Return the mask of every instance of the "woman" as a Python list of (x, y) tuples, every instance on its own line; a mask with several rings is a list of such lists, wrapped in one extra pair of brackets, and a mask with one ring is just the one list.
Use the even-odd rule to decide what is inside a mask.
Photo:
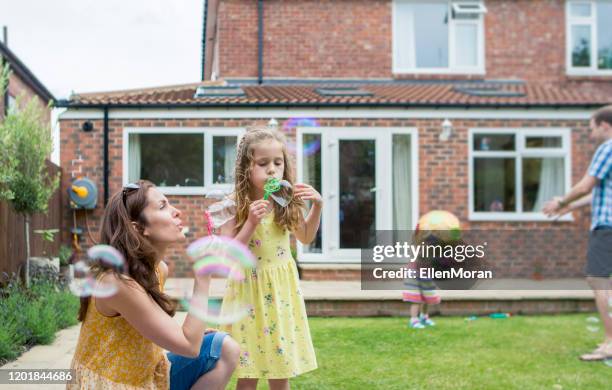
[[(102, 220), (101, 243), (113, 246), (125, 257), (125, 265), (121, 271), (101, 263), (92, 269), (100, 283), (117, 285), (117, 293), (109, 297), (82, 298), (79, 319), (83, 322), (72, 366), (75, 371), (76, 383), (67, 388), (160, 389), (224, 389), (237, 363), (239, 351), (238, 344), (225, 333), (206, 330), (204, 322), (188, 313), (182, 327), (172, 317), (175, 313), (175, 306), (162, 289), (169, 270), (163, 260), (168, 246), (185, 241), (180, 211), (169, 204), (167, 198), (148, 181), (141, 180), (123, 188), (110, 199)], [(193, 295), (208, 297), (210, 278), (195, 278)], [(170, 351), (166, 356), (162, 349)]]

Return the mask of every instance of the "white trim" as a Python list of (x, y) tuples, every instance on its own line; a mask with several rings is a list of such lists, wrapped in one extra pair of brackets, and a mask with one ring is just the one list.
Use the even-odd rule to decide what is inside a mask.
[(329, 170), (322, 168), (329, 165), (329, 158), (328, 153), (324, 152), (324, 149), (328, 143), (326, 133), (322, 132), (319, 128), (307, 127), (297, 127), (296, 129), (296, 177), (298, 182), (303, 182), (303, 135), (308, 134), (316, 134), (320, 135), (321, 170), (321, 195), (324, 202), (324, 206), (322, 212), (320, 228), (321, 232), (321, 253), (310, 253), (304, 252), (304, 245), (297, 240), (297, 254), (300, 261), (305, 260), (311, 262), (325, 262), (325, 249), (328, 244), (329, 237), (328, 226), (328, 217), (324, 215), (326, 210), (329, 206), (330, 192), (328, 181)]
[[(421, 0), (392, 0), (392, 70), (394, 74), (445, 74), (449, 75), (458, 74), (465, 74), (482, 75), (486, 74), (485, 54), (484, 13), (486, 9), (481, 1), (465, 2), (462, 3), (480, 4), (484, 12), (470, 12), (479, 14), (478, 18), (473, 20), (462, 20), (456, 21), (452, 16), (453, 9), (455, 5), (451, 0), (436, 0), (440, 3), (446, 2), (448, 9), (448, 66), (443, 68), (418, 68), (416, 65), (416, 48), (413, 25), (410, 20), (400, 23), (398, 12), (398, 3), (407, 3), (424, 2)], [(477, 53), (477, 65), (472, 67), (460, 67), (456, 65), (455, 53), (459, 50), (456, 46), (455, 23), (469, 24), (473, 24), (477, 25), (476, 49)], [(399, 44), (400, 41), (406, 42), (409, 53), (403, 55), (407, 58), (406, 63), (401, 64), (398, 58), (402, 57)], [(406, 29), (406, 25), (410, 25), (409, 31), (400, 31), (400, 28)], [(414, 14), (412, 13), (408, 16), (413, 20)]]
[[(109, 119), (239, 119), (250, 118), (254, 119), (285, 118), (381, 118), (416, 119), (493, 119), (554, 120), (589, 120), (594, 110), (570, 108), (555, 109), (521, 108), (486, 109), (444, 108), (436, 109), (372, 108), (355, 107), (341, 108), (303, 108), (297, 107), (288, 109), (266, 108), (252, 108), (248, 109), (240, 108), (231, 109), (219, 108), (184, 109), (180, 108), (162, 109), (133, 109), (113, 108), (109, 109)], [(70, 108), (60, 115), (59, 120), (91, 119), (103, 119), (103, 112), (99, 109), (78, 109)]]
[[(598, 2), (602, 1), (606, 1), (610, 2), (610, 0), (566, 0), (565, 8), (566, 20), (566, 74), (572, 76), (612, 76), (612, 69), (603, 70), (599, 70), (597, 66), (598, 60), (598, 35), (597, 30), (598, 6)], [(572, 37), (571, 30), (574, 25), (580, 25), (589, 26), (591, 35), (590, 48), (590, 67), (574, 67), (572, 63)], [(591, 10), (591, 17), (575, 17), (571, 15), (571, 4), (590, 4)]]
[[(562, 157), (564, 161), (565, 182), (564, 189), (566, 194), (571, 187), (571, 128), (525, 128), (468, 128), (468, 220), (473, 221), (543, 221), (550, 222), (555, 221), (540, 212), (478, 212), (474, 211), (474, 157), (509, 158), (515, 157), (515, 194), (517, 210), (522, 210), (522, 157)], [(474, 134), (515, 134), (515, 151), (474, 151)], [(563, 145), (559, 148), (533, 149), (525, 149), (525, 136), (543, 136), (561, 136)], [(558, 219), (560, 221), (573, 221), (572, 215), (568, 214)]]
[[(483, 14), (487, 12), (487, 10), (483, 3), (479, 1), (451, 1), (454, 12), (458, 14)], [(478, 9), (472, 9), (470, 8), (466, 9), (461, 6), (473, 6), (476, 5)]]
[(243, 128), (220, 128), (200, 127), (196, 128), (182, 127), (125, 127), (123, 130), (122, 153), (122, 182), (124, 186), (128, 184), (129, 160), (129, 134), (202, 134), (204, 141), (204, 169), (203, 176), (205, 185), (196, 187), (164, 187), (160, 186), (156, 187), (165, 195), (205, 195), (209, 192), (215, 190), (220, 190), (230, 193), (233, 189), (233, 185), (223, 184), (212, 184), (212, 136), (238, 136), (237, 142), (239, 142), (241, 137), (244, 132)]
[(414, 127), (327, 127), (323, 128), (299, 127), (296, 130), (296, 160), (297, 180), (302, 181), (303, 156), (301, 152), (303, 148), (302, 138), (303, 134), (321, 134), (321, 174), (322, 196), (324, 200), (324, 206), (322, 216), (322, 253), (304, 253), (302, 244), (298, 242), (298, 257), (301, 261), (309, 263), (344, 262), (353, 262), (360, 261), (360, 253), (359, 249), (351, 250), (333, 250), (331, 247), (333, 238), (338, 235), (336, 223), (338, 219), (338, 197), (332, 194), (334, 182), (338, 180), (338, 167), (332, 154), (337, 153), (338, 139), (374, 139), (376, 143), (377, 168), (376, 173), (377, 199), (376, 223), (378, 230), (392, 230), (393, 218), (391, 186), (386, 183), (392, 180), (390, 175), (385, 174), (384, 170), (392, 163), (392, 134), (409, 134), (411, 138), (412, 169), (411, 176), (412, 206), (412, 222), (417, 223), (419, 212), (419, 146), (418, 129)]

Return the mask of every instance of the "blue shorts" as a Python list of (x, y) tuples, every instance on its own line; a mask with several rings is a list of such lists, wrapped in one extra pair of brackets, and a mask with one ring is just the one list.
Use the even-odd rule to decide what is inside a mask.
[(200, 355), (196, 358), (190, 358), (178, 355), (168, 352), (167, 357), (171, 364), (170, 373), (170, 390), (187, 390), (191, 388), (200, 377), (214, 368), (221, 355), (223, 340), (227, 334), (223, 332), (207, 333), (203, 339), (200, 351)]

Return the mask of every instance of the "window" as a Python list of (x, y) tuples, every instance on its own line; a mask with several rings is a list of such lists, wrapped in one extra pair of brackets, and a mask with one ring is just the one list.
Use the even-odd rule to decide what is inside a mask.
[(568, 74), (585, 75), (612, 75), (612, 25), (609, 20), (612, 16), (612, 0), (601, 0), (579, 1), (569, 0), (566, 8), (567, 22), (567, 60)]
[(570, 173), (569, 154), (569, 131), (564, 129), (479, 129), (470, 131), (470, 220), (547, 220), (541, 211), (544, 203), (554, 197), (563, 195), (569, 188)]
[(7, 107), (6, 111), (9, 112), (16, 108), (17, 104), (17, 100), (16, 99), (13, 95), (9, 94), (8, 93)]
[(393, 14), (394, 72), (399, 73), (484, 73), (484, 37), (483, 16), (486, 10), (482, 1), (459, 1), (437, 0), (432, 1), (402, 0), (395, 0)]
[(164, 193), (185, 195), (204, 194), (211, 188), (230, 190), (234, 182), (234, 170), (237, 144), (241, 129), (207, 130), (178, 128), (176, 129), (126, 129), (124, 137), (124, 183), (132, 182), (141, 179), (146, 179), (151, 181), (161, 188)]

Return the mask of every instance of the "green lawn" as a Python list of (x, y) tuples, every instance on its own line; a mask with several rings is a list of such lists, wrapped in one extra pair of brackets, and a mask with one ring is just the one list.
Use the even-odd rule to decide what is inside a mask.
[[(612, 382), (612, 368), (601, 362), (584, 363), (578, 360), (579, 355), (593, 349), (603, 338), (602, 326), (587, 321), (589, 315), (519, 316), (506, 319), (492, 319), (484, 317), (468, 322), (458, 317), (436, 317), (437, 327), (418, 330), (407, 329), (405, 318), (310, 318), (310, 324), (319, 366), (317, 370), (291, 380), (293, 389), (531, 389), (609, 389)], [(268, 387), (260, 380), (260, 390)]]

